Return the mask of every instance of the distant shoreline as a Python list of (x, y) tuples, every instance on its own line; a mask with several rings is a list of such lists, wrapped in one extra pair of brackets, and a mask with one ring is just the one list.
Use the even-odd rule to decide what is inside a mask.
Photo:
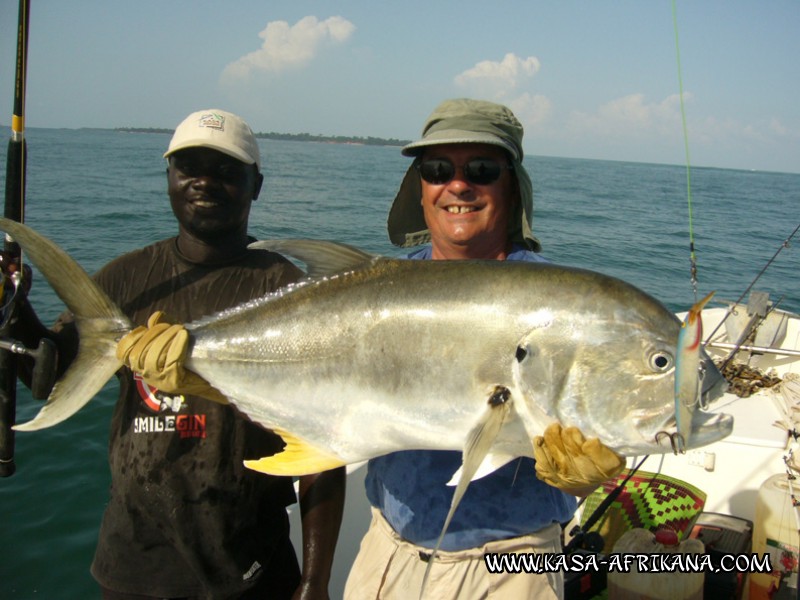
[[(296, 141), (326, 143), (361, 145), (382, 146), (404, 146), (412, 142), (410, 140), (401, 140), (393, 138), (366, 137), (352, 136), (335, 136), (317, 135), (306, 133), (294, 134), (270, 132), (266, 133), (260, 132), (255, 134), (256, 138), (287, 141)], [(173, 134), (173, 129), (157, 128), (118, 127), (113, 130), (125, 133), (156, 133)]]
[[(288, 134), (271, 132), (267, 133), (255, 133), (256, 138), (278, 140), (353, 145), (366, 145), (392, 147), (401, 147), (411, 143), (411, 140), (401, 140), (393, 138), (312, 135), (308, 133)], [(672, 162), (664, 163), (643, 163), (639, 160), (617, 158), (582, 156), (568, 156), (534, 153), (526, 150), (526, 157), (597, 161), (606, 162), (627, 162), (641, 164), (650, 164), (666, 166), (677, 166), (685, 169), (686, 165)], [(174, 130), (167, 128), (153, 128), (131, 127), (106, 128), (86, 127), (71, 128), (63, 127), (29, 127), (30, 130), (42, 129), (84, 131), (111, 131), (123, 133), (143, 133), (172, 134)], [(694, 164), (691, 169), (708, 169), (742, 171), (754, 173), (780, 173), (790, 175), (800, 175), (800, 170), (782, 171), (771, 169), (759, 169), (747, 167), (721, 166)], [(10, 126), (0, 123), (0, 136), (10, 134)]]

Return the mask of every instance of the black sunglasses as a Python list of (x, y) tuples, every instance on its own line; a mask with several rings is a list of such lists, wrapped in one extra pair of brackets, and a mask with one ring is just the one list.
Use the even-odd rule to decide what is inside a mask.
[[(498, 180), (503, 170), (513, 170), (513, 164), (502, 164), (493, 159), (485, 158), (477, 158), (469, 161), (461, 167), (465, 178), (468, 182), (478, 185), (489, 185)], [(431, 184), (438, 185), (447, 183), (453, 179), (457, 168), (450, 160), (442, 158), (421, 160), (415, 165), (422, 179)]]

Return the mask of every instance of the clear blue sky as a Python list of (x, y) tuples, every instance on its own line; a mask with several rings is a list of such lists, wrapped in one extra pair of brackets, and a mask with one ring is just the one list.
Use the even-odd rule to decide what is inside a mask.
[[(32, 0), (26, 127), (173, 127), (188, 113), (201, 108), (223, 108), (243, 115), (255, 131), (416, 138), (427, 115), (442, 98), (468, 96), (497, 100), (512, 107), (526, 127), (526, 151), (530, 154), (685, 164), (671, 0), (539, 1), (406, 0), (402, 2), (294, 0), (234, 0), (224, 3), (201, 0)], [(677, 0), (678, 30), (691, 163), (700, 166), (800, 172), (800, 3), (796, 0)], [(17, 0), (0, 0), (0, 123), (9, 124), (12, 107)]]

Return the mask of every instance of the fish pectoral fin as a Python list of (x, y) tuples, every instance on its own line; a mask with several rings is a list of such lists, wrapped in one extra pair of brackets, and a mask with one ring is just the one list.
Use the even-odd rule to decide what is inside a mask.
[(450, 520), (468, 485), (475, 478), (481, 467), (490, 457), (490, 450), (510, 410), (509, 396), (505, 395), (503, 401), (498, 401), (498, 394), (494, 393), (490, 396), (487, 408), (477, 423), (469, 433), (466, 440), (463, 452), (462, 466), (459, 470), (461, 474), (452, 499), (450, 511), (447, 518), (439, 542), (443, 536)]
[[(470, 480), (471, 482), (482, 478), (494, 472), (516, 458), (515, 456), (504, 454), (498, 454), (490, 453), (484, 459)], [(463, 473), (463, 465), (454, 473), (447, 485), (452, 487), (457, 485), (461, 478)]]
[(282, 451), (274, 455), (254, 460), (244, 460), (245, 467), (267, 474), (279, 476), (299, 476), (313, 474), (343, 466), (347, 463), (335, 454), (317, 447), (283, 430), (276, 429), (272, 430), (283, 439), (286, 445)]
[(452, 498), (450, 507), (438, 539), (427, 565), (420, 591), (420, 599), (422, 598), (431, 567), (454, 514), (469, 484), (473, 479), (486, 458), (510, 411), (510, 391), (506, 387), (497, 385), (489, 395), (486, 409), (476, 424), (470, 431), (467, 436), (464, 447), (460, 477)]

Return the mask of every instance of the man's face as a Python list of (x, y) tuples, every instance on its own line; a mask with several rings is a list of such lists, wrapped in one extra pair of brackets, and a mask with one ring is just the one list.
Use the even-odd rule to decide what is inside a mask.
[(168, 171), (168, 193), (173, 213), (184, 230), (201, 239), (223, 236), (242, 228), (246, 229), (251, 203), (258, 196), (263, 178), (254, 165), (247, 165), (236, 159), (213, 149), (197, 147), (184, 149), (170, 156)]
[[(509, 214), (518, 193), (506, 153), (500, 147), (484, 144), (450, 144), (428, 147), (421, 158), (423, 163), (427, 160), (448, 160), (455, 168), (454, 176), (448, 181), (441, 183), (431, 183), (421, 177), (422, 203), (425, 220), (431, 234), (434, 258), (503, 258), (500, 254), (507, 250), (507, 235)], [(495, 181), (484, 184), (471, 181), (464, 171), (464, 166), (472, 160), (487, 159), (501, 166), (499, 176)]]

